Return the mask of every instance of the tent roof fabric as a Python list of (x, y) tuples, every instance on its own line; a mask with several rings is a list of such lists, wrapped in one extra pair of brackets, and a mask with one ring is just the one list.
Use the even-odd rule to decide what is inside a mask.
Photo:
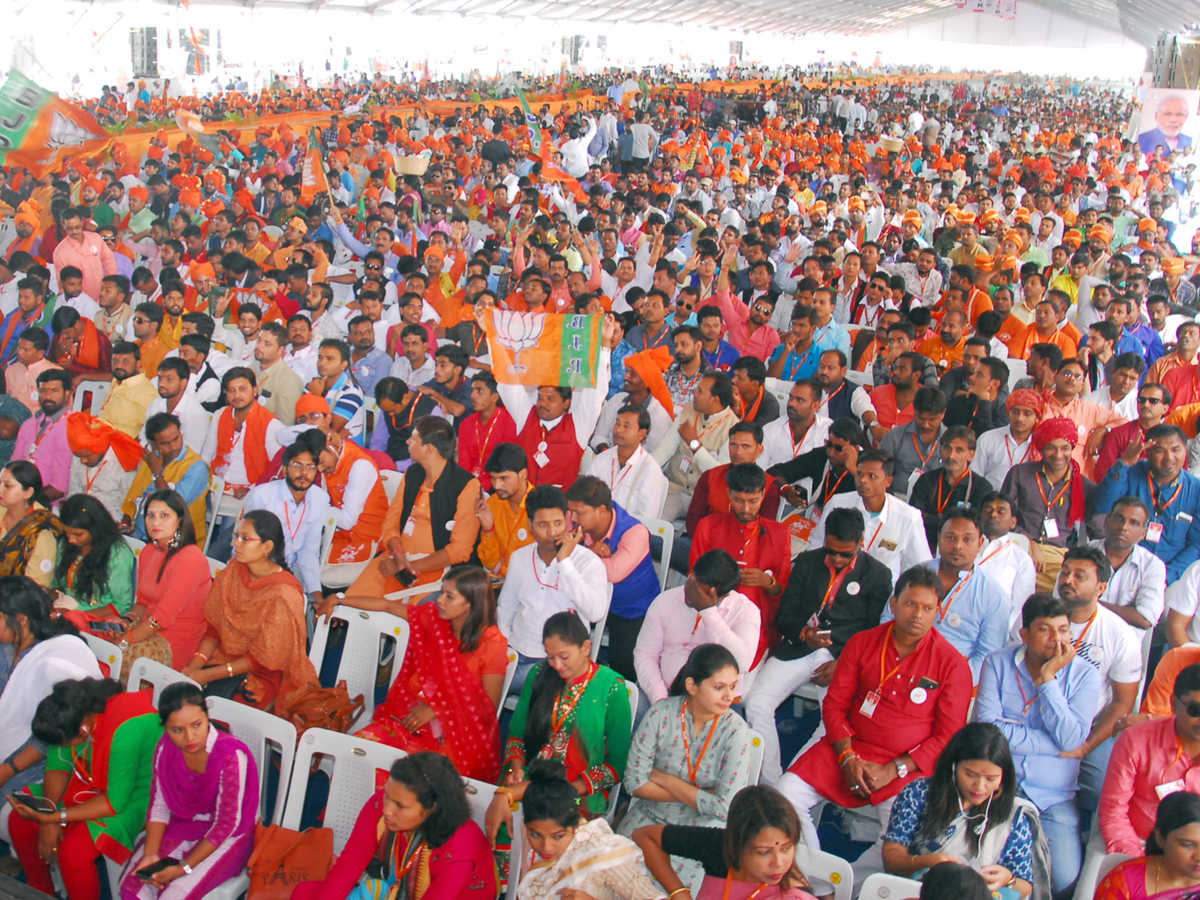
[[(866, 36), (900, 31), (925, 20), (963, 13), (953, 0), (701, 0), (192, 0), (199, 5), (230, 5), (245, 8), (267, 8), (312, 11), (323, 9), (387, 15), (435, 15), (452, 14), (570, 20), (603, 23), (656, 23), (727, 28), (743, 31), (794, 34), (821, 32)], [(1152, 47), (1161, 31), (1184, 31), (1200, 20), (1200, 0), (1038, 0), (1034, 5), (1085, 24), (1119, 32), (1140, 44)], [(1018, 0), (1018, 17), (1021, 7), (1032, 0)], [(164, 0), (173, 5), (179, 0)]]

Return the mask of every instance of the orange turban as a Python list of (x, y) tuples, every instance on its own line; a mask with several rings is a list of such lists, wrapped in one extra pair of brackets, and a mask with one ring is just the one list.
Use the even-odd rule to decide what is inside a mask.
[(254, 200), (252, 195), (249, 190), (243, 189), (235, 192), (233, 199), (246, 210), (253, 210), (254, 206)]
[(858, 196), (851, 196), (848, 201), (848, 209), (852, 210), (856, 209), (861, 211), (865, 211), (865, 204), (862, 198)]
[(1024, 388), (1012, 391), (1006, 401), (1006, 410), (1010, 412), (1015, 406), (1032, 409), (1039, 418), (1042, 414), (1045, 402), (1042, 394), (1032, 389)]
[(1031, 218), (1029, 209), (1019, 208), (1015, 211), (1014, 216), (1015, 220), (1020, 222), (1029, 223)]
[(1063, 235), (1062, 243), (1076, 249), (1082, 244), (1082, 237), (1078, 231), (1070, 231)]
[(809, 208), (809, 214), (813, 215), (828, 216), (828, 208), (826, 202), (823, 200), (818, 200)]
[(665, 348), (656, 348), (655, 350), (636, 353), (625, 358), (626, 367), (632, 369), (645, 383), (651, 394), (664, 408), (670, 416), (674, 414), (674, 405), (672, 397), (665, 382), (663, 373), (672, 360), (671, 352)]
[(129, 194), (130, 198), (136, 198), (146, 202), (148, 201), (148, 189), (144, 186), (139, 185), (129, 188)]
[(69, 447), (73, 453), (86, 452), (103, 457), (111, 448), (125, 472), (133, 472), (142, 461), (142, 448), (137, 440), (89, 413), (76, 412), (68, 415), (67, 424), (67, 436)]
[(32, 227), (36, 234), (40, 229), (40, 219), (42, 207), (37, 201), (31, 199), (23, 202), (19, 205), (15, 220), (16, 225), (24, 222)]
[(984, 273), (992, 271), (993, 267), (993, 260), (992, 256), (984, 252), (980, 252), (974, 257), (973, 265), (976, 270)]
[(1139, 220), (1138, 227), (1138, 233), (1154, 231), (1157, 229), (1157, 223), (1154, 219), (1146, 217)]
[(191, 190), (184, 190), (179, 193), (179, 202), (185, 204), (194, 208), (199, 207), (202, 201), (202, 196), (199, 191)]
[(295, 410), (296, 419), (317, 412), (323, 413), (327, 415), (331, 414), (331, 410), (327, 400), (323, 397), (317, 395), (305, 393), (297, 400)]
[(904, 213), (902, 220), (905, 223), (913, 223), (920, 227), (923, 221), (921, 214), (915, 210), (910, 210)]
[(1112, 232), (1104, 225), (1098, 224), (1091, 227), (1088, 232), (1088, 240), (1096, 239), (1100, 240), (1107, 244), (1112, 240)]
[(188, 273), (194, 283), (198, 278), (205, 277), (215, 280), (216, 276), (214, 267), (210, 263), (206, 262), (201, 263), (195, 262), (190, 265), (188, 269)]
[(1162, 271), (1167, 275), (1182, 275), (1185, 267), (1183, 259), (1178, 257), (1167, 257), (1161, 260)]

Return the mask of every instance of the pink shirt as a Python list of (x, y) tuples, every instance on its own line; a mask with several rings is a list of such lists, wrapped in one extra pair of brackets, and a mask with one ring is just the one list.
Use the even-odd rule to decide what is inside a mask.
[(765, 362), (773, 350), (781, 343), (777, 330), (765, 325), (758, 328), (753, 334), (748, 336), (750, 311), (740, 300), (736, 300), (727, 292), (721, 292), (713, 295), (713, 300), (720, 308), (726, 325), (728, 341), (743, 355), (757, 357)]
[(41, 474), (44, 485), (61, 491), (64, 495), (68, 493), (70, 469), (73, 458), (67, 439), (66, 421), (69, 410), (65, 410), (56, 423), (47, 426), (38, 441), (39, 430), (48, 419), (40, 413), (23, 422), (17, 434), (12, 459), (27, 459), (35, 464)]
[(1105, 425), (1111, 428), (1129, 421), (1112, 411), (1092, 401), (1077, 397), (1064, 406), (1050, 392), (1045, 396), (1045, 402), (1041, 421), (1063, 416), (1076, 422), (1078, 430), (1078, 440), (1072, 455), (1081, 468), (1083, 475), (1090, 478), (1093, 474), (1093, 460), (1085, 456), (1087, 439), (1091, 432), (1099, 426)]
[(99, 297), (102, 278), (106, 275), (119, 274), (117, 264), (112, 251), (97, 233), (84, 232), (79, 243), (68, 237), (61, 241), (54, 250), (53, 261), (57, 271), (61, 272), (65, 266), (75, 266), (83, 273), (83, 292), (92, 297)]
[(1099, 803), (1098, 820), (1107, 851), (1136, 857), (1144, 854), (1145, 840), (1153, 829), (1159, 800), (1156, 787), (1182, 781), (1183, 785), (1172, 789), (1200, 793), (1200, 766), (1183, 752), (1175, 732), (1175, 717), (1167, 717), (1127, 728), (1117, 737), (1108, 766)]
[[(615, 525), (615, 514), (604, 540), (610, 544), (611, 556), (601, 559), (605, 567), (608, 581), (615, 584), (623, 580), (631, 574), (637, 566), (650, 552), (649, 530), (643, 525), (637, 525), (627, 530), (616, 548), (611, 546), (611, 539)], [(590, 535), (585, 533), (585, 545), (591, 548), (594, 542)]]
[(7, 393), (19, 400), (35, 415), (40, 411), (37, 395), (37, 378), (43, 371), (59, 368), (44, 358), (28, 367), (21, 363), (15, 361), (5, 369), (5, 378)]

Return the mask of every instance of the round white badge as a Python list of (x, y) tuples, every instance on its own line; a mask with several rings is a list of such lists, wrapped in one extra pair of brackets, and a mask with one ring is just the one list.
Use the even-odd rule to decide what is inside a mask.
[(450, 520), (446, 522), (445, 529), (448, 531), (452, 531), (455, 526), (455, 520)]
[(910, 693), (910, 700), (915, 704), (922, 704), (927, 700), (928, 696), (926, 689), (919, 687), (914, 687)]
[(40, 570), (44, 573), (50, 572), (53, 568), (53, 562), (48, 558), (41, 560), (39, 566)]
[(548, 448), (548, 444), (545, 440), (538, 443), (538, 451), (544, 453)]
[(950, 613), (946, 618), (947, 624), (952, 627), (958, 627), (961, 623), (961, 619), (958, 614)]
[(862, 589), (858, 582), (851, 582), (846, 585), (846, 590), (849, 595), (854, 596), (858, 595)]
[(525, 528), (520, 528), (517, 533), (518, 539), (523, 541), (527, 539), (528, 533)]

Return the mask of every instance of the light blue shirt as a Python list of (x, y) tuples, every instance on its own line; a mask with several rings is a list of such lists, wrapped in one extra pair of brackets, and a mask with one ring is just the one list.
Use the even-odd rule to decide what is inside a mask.
[(814, 344), (820, 343), (831, 349), (841, 350), (846, 356), (848, 361), (851, 357), (851, 341), (849, 333), (840, 325), (831, 319), (827, 326), (815, 328), (812, 337)]
[[(968, 660), (974, 679), (978, 684), (981, 667), (988, 654), (1001, 649), (1006, 645), (1011, 605), (995, 582), (976, 567), (960, 572), (959, 581), (945, 594), (935, 627)], [(940, 556), (922, 565), (937, 573), (940, 563)], [(893, 617), (889, 604), (884, 611), (881, 622), (889, 622)]]
[(320, 591), (321, 550), (322, 530), (330, 509), (330, 499), (325, 490), (314, 485), (305, 492), (303, 504), (297, 504), (285, 480), (281, 478), (262, 485), (255, 486), (245, 495), (242, 512), (258, 509), (266, 510), (276, 515), (283, 529), (285, 542), (285, 559), (289, 568), (301, 583), (307, 595)]
[(1075, 798), (1080, 761), (1061, 757), (1059, 753), (1079, 747), (1088, 737), (1101, 689), (1101, 678), (1097, 669), (1080, 658), (1074, 660), (1051, 680), (1036, 688), (1024, 660), (1026, 648), (1022, 643), (991, 654), (985, 660), (980, 674), (974, 716), (976, 721), (994, 724), (1004, 733), (1012, 752), (1017, 778), (1024, 794), (1041, 810)]
[(377, 382), (384, 377), (388, 375), (393, 361), (389, 355), (375, 347), (362, 359), (352, 362), (352, 370), (354, 377), (365, 396), (374, 397), (374, 389)]
[[(803, 379), (815, 377), (821, 355), (831, 349), (837, 349), (835, 345), (827, 342), (828, 338), (818, 342), (812, 343), (806, 353), (801, 354), (795, 350), (789, 351), (782, 370), (781, 380), (793, 382)], [(787, 348), (781, 343), (775, 349), (768, 360), (768, 364), (772, 363), (780, 357)]]

